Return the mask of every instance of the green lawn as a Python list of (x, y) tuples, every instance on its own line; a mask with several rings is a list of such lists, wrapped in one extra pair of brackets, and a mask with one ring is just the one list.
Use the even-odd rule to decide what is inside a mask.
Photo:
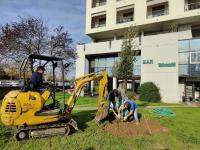
[[(76, 104), (76, 107), (97, 107), (98, 105), (98, 100), (97, 102), (98, 98), (97, 97), (93, 97), (85, 96), (83, 97), (79, 97)], [(138, 100), (136, 100), (137, 105), (140, 106), (180, 106), (180, 104), (168, 104), (160, 102), (159, 103), (147, 102), (142, 101)], [(57, 92), (56, 95), (56, 99), (61, 102), (61, 100), (62, 102), (64, 98), (62, 92)], [(69, 98), (69, 94), (66, 94), (65, 96), (65, 100), (67, 100)], [(51, 101), (53, 100), (49, 99), (46, 104), (49, 104), (53, 102)], [(1, 104), (1, 99), (0, 102)]]
[[(86, 97), (79, 97), (76, 103), (76, 106), (81, 107), (97, 107), (98, 105), (97, 97), (90, 97), (84, 96)], [(62, 92), (58, 92), (57, 94), (56, 92), (56, 99), (61, 102), (61, 100), (62, 102), (64, 98)], [(70, 95), (66, 94), (65, 99), (66, 100), (68, 99)], [(47, 100), (50, 101), (46, 103), (48, 104), (51, 103), (51, 100)]]
[[(93, 119), (95, 115), (95, 111), (73, 112), (73, 117), (78, 123), (79, 131), (67, 137), (63, 136), (58, 136), (49, 138), (33, 139), (28, 140), (20, 142), (15, 141), (14, 137), (12, 136), (13, 130), (0, 125), (0, 144), (2, 149), (10, 149), (8, 150), (16, 149), (20, 149), (24, 150), (31, 149), (37, 150), (41, 149), (49, 149), (62, 150), (67, 149), (74, 150), (91, 150), (95, 149), (100, 150), (132, 150), (136, 149), (153, 150), (186, 150), (190, 149), (194, 150), (198, 150), (200, 146), (200, 127), (199, 129), (200, 121), (200, 108), (171, 108), (176, 112), (176, 117), (172, 118), (158, 118), (162, 125), (170, 129), (170, 133), (150, 136), (136, 137), (130, 137), (132, 138), (124, 137), (115, 137), (105, 131), (101, 130), (95, 123)], [(149, 112), (151, 109), (140, 108), (140, 112), (142, 112), (142, 115), (151, 116)]]
[[(90, 97), (84, 96), (86, 97), (79, 97), (77, 102), (76, 105), (78, 107), (97, 107), (98, 104), (97, 99), (99, 98), (95, 97)], [(168, 104), (160, 102), (159, 103), (147, 102), (142, 101), (138, 100), (136, 100), (137, 105), (140, 106), (180, 106), (180, 104)], [(57, 94), (56, 92), (56, 96), (57, 100), (63, 100), (63, 96), (61, 92), (58, 92)], [(68, 99), (69, 95), (66, 94), (66, 99)]]

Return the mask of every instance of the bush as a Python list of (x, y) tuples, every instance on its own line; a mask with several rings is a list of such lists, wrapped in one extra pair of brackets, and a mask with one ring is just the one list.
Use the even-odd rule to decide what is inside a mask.
[(128, 90), (127, 92), (127, 96), (132, 99), (135, 99), (135, 94), (136, 96), (135, 92), (131, 91), (133, 90)]
[(148, 82), (141, 84), (141, 85), (138, 90), (138, 92), (140, 96), (140, 100), (148, 102), (160, 102), (161, 100), (161, 96), (159, 90), (159, 88), (152, 82)]

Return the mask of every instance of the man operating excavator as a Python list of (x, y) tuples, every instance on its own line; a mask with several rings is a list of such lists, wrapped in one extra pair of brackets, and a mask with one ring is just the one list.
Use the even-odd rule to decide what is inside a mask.
[(30, 86), (33, 91), (37, 91), (42, 88), (43, 88), (43, 84), (42, 86), (43, 80), (43, 75), (45, 71), (45, 68), (43, 66), (39, 66), (36, 71), (36, 72), (33, 73), (30, 80)]

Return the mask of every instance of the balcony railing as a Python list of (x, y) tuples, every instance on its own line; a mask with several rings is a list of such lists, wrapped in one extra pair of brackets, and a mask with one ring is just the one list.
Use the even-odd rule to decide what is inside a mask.
[(168, 11), (169, 10), (164, 9), (160, 10), (152, 11), (152, 14), (148, 14), (147, 17), (147, 18), (160, 17), (158, 16), (168, 15), (169, 14)]
[(185, 7), (185, 11), (188, 11), (196, 9), (200, 9), (200, 2), (196, 2), (194, 3), (186, 4)]
[(106, 25), (106, 23), (92, 23), (92, 28), (94, 28), (105, 27)]
[(100, 2), (96, 2), (92, 3), (92, 8), (101, 6), (106, 5), (106, 1), (98, 1)]
[(123, 23), (130, 22), (134, 20), (133, 16), (130, 16), (126, 17), (121, 17), (117, 18), (117, 23), (120, 24), (118, 23)]

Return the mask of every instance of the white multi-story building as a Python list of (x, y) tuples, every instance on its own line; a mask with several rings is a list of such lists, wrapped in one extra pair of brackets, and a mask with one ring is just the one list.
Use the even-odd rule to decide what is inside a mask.
[[(118, 53), (120, 52), (124, 31), (131, 25), (136, 26), (139, 30), (139, 35), (136, 39), (138, 50), (137, 61), (135, 62), (133, 79), (135, 80), (135, 87), (144, 82), (151, 81), (157, 84), (160, 89), (163, 102), (175, 103), (182, 101), (182, 96), (186, 95), (187, 99), (191, 99), (199, 97), (200, 91), (200, 0), (87, 0), (86, 9), (86, 33), (92, 40), (92, 42), (87, 44), (81, 44), (77, 46), (78, 58), (76, 65), (76, 77), (106, 68), (110, 77), (112, 77), (111, 69), (113, 65), (118, 58)], [(111, 88), (116, 88), (118, 83), (118, 79), (114, 78), (109, 83)]]

